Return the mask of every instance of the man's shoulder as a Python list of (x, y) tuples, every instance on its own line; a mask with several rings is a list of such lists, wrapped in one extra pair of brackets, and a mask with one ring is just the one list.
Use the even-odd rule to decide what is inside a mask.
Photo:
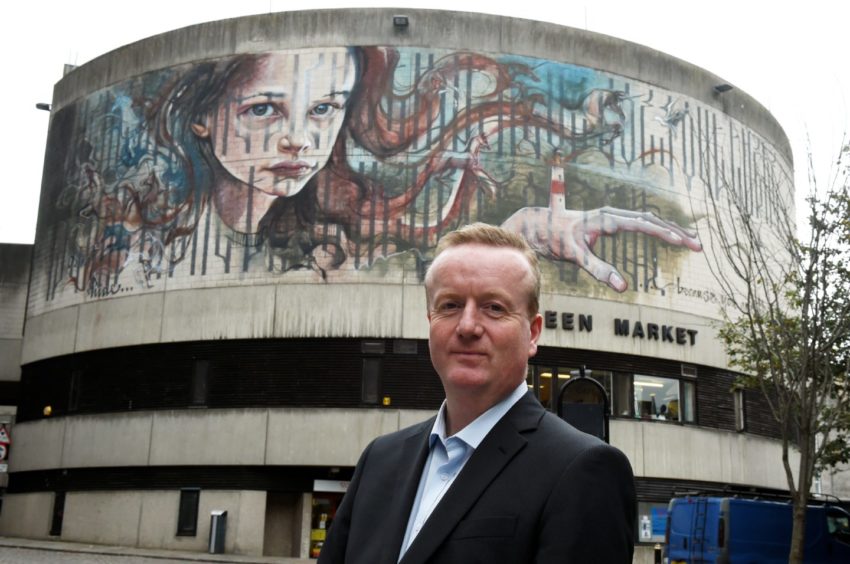
[[(524, 429), (522, 425), (516, 428), (524, 436), (532, 448), (550, 450), (550, 456), (567, 460), (573, 459), (582, 452), (593, 450), (610, 451), (620, 452), (600, 439), (577, 429), (556, 415), (542, 407), (534, 398), (533, 403), (526, 397), (516, 406), (518, 411), (525, 411), (525, 417), (518, 415), (516, 421), (525, 422)], [(526, 422), (536, 419), (536, 424), (532, 426)]]
[(600, 439), (594, 436), (579, 430), (552, 412), (546, 411), (540, 422), (540, 429), (545, 433), (550, 435), (559, 437), (583, 446), (588, 447), (600, 444), (607, 444)]

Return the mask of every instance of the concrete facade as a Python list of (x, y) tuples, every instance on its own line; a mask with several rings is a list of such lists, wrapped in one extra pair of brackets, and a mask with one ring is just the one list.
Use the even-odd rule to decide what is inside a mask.
[(30, 268), (31, 245), (0, 244), (0, 315), (0, 382), (16, 382), (20, 380), (21, 353)]
[[(81, 416), (17, 424), (16, 429), (21, 441), (11, 468), (13, 472), (52, 468), (145, 466), (225, 465), (245, 464), (353, 466), (368, 443), (377, 436), (395, 431), (433, 416), (432, 411), (392, 410), (379, 411), (339, 410), (330, 418), (324, 410), (299, 409), (205, 410)], [(746, 485), (755, 484), (782, 490), (787, 483), (781, 465), (781, 447), (777, 441), (746, 434), (640, 421), (612, 420), (610, 424), (611, 442), (627, 455), (637, 476), (658, 477)], [(228, 445), (220, 449), (209, 448), (214, 444)], [(791, 463), (795, 466), (797, 455), (792, 452)], [(849, 495), (850, 491), (840, 488), (840, 495)]]
[(228, 512), (225, 551), (235, 554), (262, 554), (262, 543), (264, 524), (265, 492), (223, 491), (203, 492), (199, 505), (198, 535), (189, 537), (175, 536), (179, 493), (170, 491), (120, 492), (89, 492), (69, 493), (66, 500), (62, 538), (70, 541), (99, 544), (112, 544), (200, 552), (207, 551), (211, 511), (225, 508)]
[(54, 498), (54, 492), (32, 493), (4, 496), (3, 505), (3, 510), (0, 514), (0, 528), (5, 536), (44, 539), (49, 538), (50, 524), (50, 517), (52, 513)]

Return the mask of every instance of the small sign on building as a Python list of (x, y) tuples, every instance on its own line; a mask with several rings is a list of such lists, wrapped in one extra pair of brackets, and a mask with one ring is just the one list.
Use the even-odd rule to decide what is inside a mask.
[(8, 456), (11, 440), (9, 432), (5, 423), (0, 423), (0, 473), (4, 473), (8, 471)]

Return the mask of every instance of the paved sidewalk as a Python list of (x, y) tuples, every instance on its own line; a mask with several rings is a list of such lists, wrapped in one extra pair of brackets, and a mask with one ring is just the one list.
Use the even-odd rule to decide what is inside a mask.
[(0, 537), (0, 556), (4, 548), (17, 549), (26, 549), (36, 551), (48, 551), (60, 553), (69, 553), (142, 558), (176, 562), (226, 563), (263, 564), (273, 563), (278, 564), (314, 564), (316, 560), (292, 558), (238, 555), (232, 554), (209, 554), (205, 553), (149, 549), (130, 547), (89, 544), (61, 541), (43, 540), (9, 537)]

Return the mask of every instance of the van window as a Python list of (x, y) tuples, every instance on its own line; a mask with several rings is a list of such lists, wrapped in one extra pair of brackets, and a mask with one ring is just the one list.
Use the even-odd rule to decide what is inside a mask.
[(827, 524), (829, 533), (835, 536), (843, 542), (850, 543), (850, 519), (847, 514), (838, 511), (828, 510), (827, 517)]

